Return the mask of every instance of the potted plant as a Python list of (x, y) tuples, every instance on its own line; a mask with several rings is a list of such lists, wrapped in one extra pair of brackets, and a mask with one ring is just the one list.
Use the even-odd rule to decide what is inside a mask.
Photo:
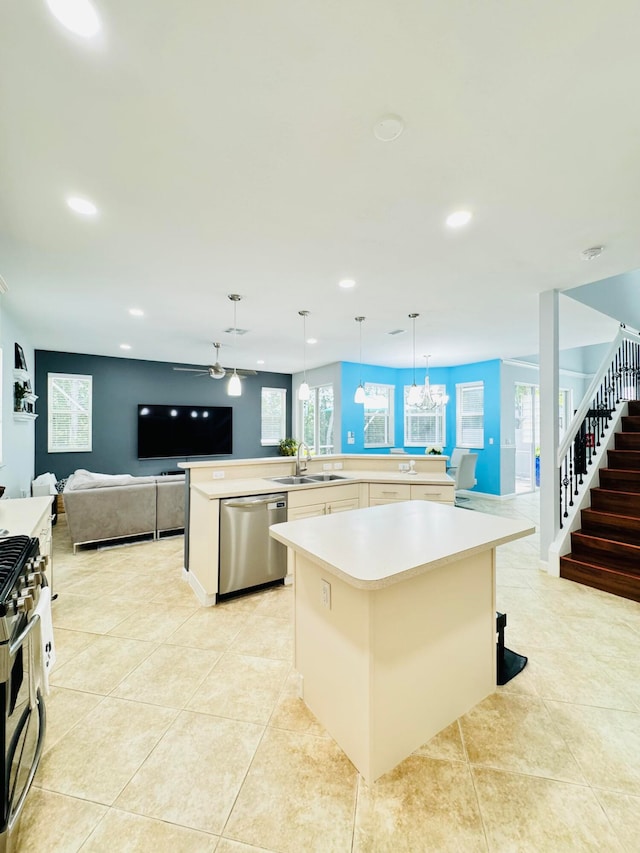
[(279, 443), (279, 451), (280, 455), (287, 456), (295, 456), (297, 452), (298, 443), (295, 439), (291, 438), (283, 438)]

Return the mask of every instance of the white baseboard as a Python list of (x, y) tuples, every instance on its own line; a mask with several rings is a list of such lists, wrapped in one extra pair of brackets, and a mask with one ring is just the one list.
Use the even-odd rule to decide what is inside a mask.
[(183, 569), (183, 578), (186, 579), (200, 604), (204, 606), (214, 606), (216, 603), (216, 596), (207, 593), (194, 574)]

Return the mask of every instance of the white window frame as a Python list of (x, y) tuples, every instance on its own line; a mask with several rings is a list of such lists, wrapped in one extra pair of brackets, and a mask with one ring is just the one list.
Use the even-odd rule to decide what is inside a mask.
[[(282, 439), (286, 437), (286, 388), (280, 388), (262, 387), (261, 392), (261, 446), (275, 446), (279, 444)], [(264, 410), (268, 404), (268, 397), (274, 398), (276, 407), (279, 402), (279, 412), (273, 416)]]
[[(391, 447), (395, 446), (394, 429), (395, 425), (394, 418), (394, 408), (395, 386), (378, 383), (365, 383), (364, 424), (364, 448)], [(374, 417), (379, 416), (382, 409), (378, 407), (374, 409), (367, 406), (372, 400), (381, 397), (386, 397), (387, 402), (386, 413), (382, 415), (385, 435), (383, 441), (367, 441), (367, 430)]]
[[(456, 384), (456, 446), (471, 449), (484, 449), (484, 381), (473, 382)], [(474, 397), (478, 399), (478, 391), (481, 391), (481, 406), (473, 405)], [(477, 438), (479, 432), (481, 437)]]
[[(299, 409), (300, 427), (299, 432), (302, 440), (306, 441), (312, 454), (317, 456), (324, 455), (330, 455), (334, 453), (335, 443), (335, 390), (332, 382), (311, 387), (309, 401), (301, 401)], [(326, 438), (330, 432), (331, 444), (321, 445), (320, 423), (321, 417), (320, 400), (327, 388), (331, 390), (332, 407)], [(313, 439), (308, 442), (305, 437), (305, 408), (312, 402), (314, 408)]]
[[(92, 375), (48, 373), (48, 453), (92, 452)], [(86, 430), (87, 438), (86, 443), (74, 442), (68, 440), (66, 444), (56, 445), (54, 440), (55, 430), (55, 416), (62, 414), (66, 416), (70, 414), (87, 418), (87, 426)], [(72, 380), (85, 383), (88, 387), (88, 396), (89, 402), (87, 411), (83, 411), (77, 397), (67, 395), (68, 407), (55, 412), (53, 404), (53, 384), (61, 380)], [(71, 435), (66, 438), (70, 439)]]
[[(408, 397), (411, 386), (405, 385), (404, 390), (404, 446), (419, 447), (444, 447), (446, 443), (446, 404), (440, 405), (432, 409), (428, 409), (413, 405), (408, 402)], [(427, 442), (411, 440), (411, 424), (413, 420), (431, 421), (433, 425), (432, 433), (435, 437)], [(431, 388), (432, 392), (437, 392), (446, 396), (446, 385), (432, 385)]]

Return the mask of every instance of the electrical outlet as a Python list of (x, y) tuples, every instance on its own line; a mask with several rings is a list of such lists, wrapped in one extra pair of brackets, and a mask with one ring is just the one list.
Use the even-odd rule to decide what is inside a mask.
[(321, 602), (322, 606), (328, 609), (331, 609), (331, 586), (329, 582), (325, 580), (321, 580)]
[(324, 471), (329, 471), (333, 468), (332, 463), (323, 463), (323, 465), (322, 467)]
[(343, 463), (341, 462), (335, 462), (334, 464), (334, 468), (335, 470), (339, 470), (343, 469)]
[(214, 471), (213, 472), (213, 479), (223, 479), (225, 476), (225, 472), (222, 470), (216, 470)]

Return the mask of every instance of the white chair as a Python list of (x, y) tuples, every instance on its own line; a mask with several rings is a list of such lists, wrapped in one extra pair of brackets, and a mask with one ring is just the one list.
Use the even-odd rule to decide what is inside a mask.
[(447, 469), (447, 474), (455, 478), (457, 469), (459, 465), (460, 459), (462, 456), (469, 453), (469, 450), (462, 448), (455, 447), (452, 452)]
[(456, 471), (454, 489), (456, 506), (460, 502), (468, 499), (468, 497), (459, 496), (457, 491), (473, 489), (477, 482), (475, 476), (475, 472), (478, 456), (477, 454), (467, 452), (462, 454)]

